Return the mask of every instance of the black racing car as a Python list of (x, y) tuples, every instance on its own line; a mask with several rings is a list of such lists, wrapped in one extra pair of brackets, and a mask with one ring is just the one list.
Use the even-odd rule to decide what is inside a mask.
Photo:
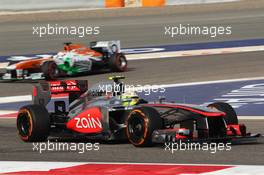
[[(17, 128), (20, 138), (26, 142), (33, 142), (44, 141), (50, 136), (63, 137), (67, 135), (76, 136), (84, 136), (89, 139), (112, 140), (128, 140), (134, 145), (139, 147), (152, 145), (155, 143), (159, 143), (183, 141), (202, 141), (204, 142), (222, 140), (231, 141), (243, 140), (254, 141), (261, 135), (247, 133), (245, 125), (238, 123), (236, 112), (229, 104), (220, 102), (214, 103), (206, 107), (202, 106), (185, 104), (168, 103), (163, 101), (151, 103), (139, 98), (138, 96), (132, 96), (128, 98), (123, 98), (124, 93), (123, 88), (118, 92), (109, 93), (102, 87), (113, 86), (124, 87), (123, 83), (119, 79), (123, 77), (113, 77), (114, 81), (100, 83), (88, 88), (88, 81), (71, 80), (47, 82), (43, 82), (33, 87), (33, 104), (22, 107), (19, 111), (17, 118)], [(67, 97), (66, 99), (58, 98), (51, 100), (53, 96), (61, 96), (62, 94)], [(136, 101), (136, 103), (128, 103), (126, 102)]]

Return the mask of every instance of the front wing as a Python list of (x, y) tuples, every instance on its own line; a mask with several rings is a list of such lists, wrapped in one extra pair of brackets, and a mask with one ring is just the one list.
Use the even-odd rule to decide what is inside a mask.
[(254, 143), (262, 141), (264, 141), (264, 137), (260, 134), (250, 134), (250, 133), (245, 136), (229, 136), (218, 138), (199, 138), (181, 139), (176, 139), (176, 132), (169, 132), (165, 130), (155, 130), (152, 135), (152, 142), (155, 143), (161, 144), (164, 143), (171, 142), (175, 143), (180, 141), (183, 142), (189, 142), (208, 143), (219, 143), (219, 142), (235, 144), (243, 144)]

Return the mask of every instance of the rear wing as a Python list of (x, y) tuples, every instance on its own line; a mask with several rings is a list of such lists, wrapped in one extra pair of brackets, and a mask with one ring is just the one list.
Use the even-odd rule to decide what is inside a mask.
[(46, 106), (50, 101), (53, 96), (67, 96), (69, 99), (69, 103), (73, 102), (74, 100), (78, 98), (84, 93), (88, 90), (88, 81), (86, 80), (64, 80), (60, 81), (42, 81), (37, 85), (33, 86), (32, 99), (33, 104), (37, 104)]
[(111, 41), (96, 41), (90, 42), (90, 48), (94, 50), (97, 50), (112, 53), (110, 54), (119, 53), (121, 52), (121, 48), (120, 41), (118, 40), (115, 40)]

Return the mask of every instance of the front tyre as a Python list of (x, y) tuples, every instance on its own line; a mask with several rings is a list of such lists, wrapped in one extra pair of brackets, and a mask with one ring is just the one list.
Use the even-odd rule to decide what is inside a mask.
[(49, 114), (45, 107), (40, 105), (28, 105), (21, 108), (20, 109), (18, 113), (17, 120), (17, 128), (18, 134), (21, 139), (26, 142), (39, 142), (46, 141), (47, 137), (49, 136), (50, 126), (50, 121)]
[(126, 131), (126, 132), (128, 139), (134, 146), (139, 147), (151, 146), (153, 145), (152, 138), (152, 134), (154, 130), (161, 129), (163, 125), (162, 124), (163, 122), (159, 114), (154, 108), (148, 107), (142, 107), (132, 110), (131, 112), (128, 116), (126, 124), (127, 124)]
[(43, 73), (46, 80), (53, 80), (59, 77), (59, 73), (60, 73), (59, 69), (57, 65), (54, 61), (47, 61), (43, 63), (41, 67)]
[(210, 108), (214, 108), (218, 110), (226, 113), (226, 116), (225, 114), (224, 119), (227, 125), (237, 125), (238, 123), (238, 118), (236, 113), (232, 106), (230, 104), (222, 102), (214, 102), (216, 103), (209, 104), (208, 107)]
[(123, 72), (127, 70), (127, 60), (124, 54), (120, 53), (115, 53), (117, 54), (114, 54), (110, 57), (109, 64), (110, 67), (113, 72)]

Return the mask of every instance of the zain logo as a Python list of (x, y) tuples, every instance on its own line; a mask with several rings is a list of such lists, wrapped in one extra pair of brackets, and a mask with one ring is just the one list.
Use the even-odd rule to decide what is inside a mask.
[(102, 128), (102, 124), (99, 118), (97, 117), (93, 117), (89, 114), (88, 113), (87, 117), (77, 118), (79, 117), (75, 118), (76, 122), (76, 128), (86, 129), (89, 128), (93, 129), (94, 127), (94, 129), (97, 128)]

